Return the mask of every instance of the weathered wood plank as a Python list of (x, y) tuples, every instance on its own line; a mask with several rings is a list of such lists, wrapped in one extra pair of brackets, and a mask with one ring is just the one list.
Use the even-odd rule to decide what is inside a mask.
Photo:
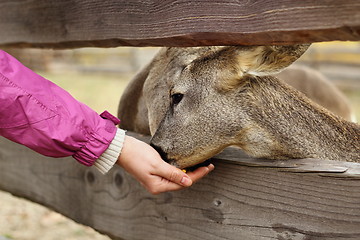
[[(70, 158), (62, 159), (51, 159), (40, 156), (16, 144), (0, 139), (0, 189), (45, 205), (79, 222), (92, 227), (117, 239), (155, 239), (159, 240), (212, 239), (245, 239), (249, 240), (278, 239), (296, 240), (305, 239), (327, 240), (332, 239), (360, 239), (360, 197), (359, 164), (351, 163), (337, 163), (333, 166), (327, 161), (323, 161), (326, 167), (322, 167), (323, 160), (298, 162), (259, 161), (246, 157), (237, 158), (236, 162), (222, 159), (235, 159), (234, 150), (227, 150), (215, 160), (216, 170), (192, 187), (182, 191), (154, 196), (146, 192), (134, 179), (117, 167), (104, 177), (94, 169), (83, 167)], [(351, 168), (354, 178), (341, 178)], [(305, 172), (296, 168), (313, 165)], [(322, 177), (329, 172), (335, 176)], [(318, 161), (320, 171), (314, 165)]]
[(128, 46), (188, 46), (211, 45), (235, 45), (240, 44), (253, 45), (288, 44), (337, 40), (360, 40), (360, 2), (351, 0), (320, 0), (316, 1), (308, 0), (301, 1), (287, 0), (272, 1), (238, 0), (221, 1), (217, 0), (203, 0), (199, 1), (183, 0), (172, 1), (116, 0), (105, 1), (93, 0), (64, 1), (34, 0), (25, 1), (19, 0), (2, 0), (0, 4), (0, 46), (32, 47), (71, 48), (90, 46), (103, 47)]

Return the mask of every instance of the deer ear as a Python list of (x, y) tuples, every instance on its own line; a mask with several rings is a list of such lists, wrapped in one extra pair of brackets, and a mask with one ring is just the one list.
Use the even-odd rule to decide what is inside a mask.
[(249, 75), (260, 76), (268, 75), (276, 73), (281, 71), (286, 67), (290, 65), (300, 57), (308, 48), (311, 44), (302, 44), (304, 45), (280, 46), (262, 46), (240, 47), (236, 56), (241, 76), (249, 74)]

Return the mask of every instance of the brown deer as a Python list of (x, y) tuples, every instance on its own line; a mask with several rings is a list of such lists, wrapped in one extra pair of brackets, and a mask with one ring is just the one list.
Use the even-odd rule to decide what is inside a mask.
[(163, 48), (142, 73), (130, 84), (128, 90), (122, 99), (134, 99), (129, 102), (123, 100), (118, 112), (123, 121), (122, 127), (131, 130), (146, 133), (148, 124), (152, 136), (151, 144), (169, 161), (178, 167), (183, 168), (195, 165), (211, 157), (231, 145), (238, 146), (250, 155), (257, 157), (273, 159), (302, 158), (318, 158), (349, 161), (360, 161), (360, 126), (343, 119), (314, 103), (302, 94), (282, 81), (270, 75), (280, 71), (295, 61), (308, 47), (303, 45), (296, 46), (250, 46), (182, 48)]

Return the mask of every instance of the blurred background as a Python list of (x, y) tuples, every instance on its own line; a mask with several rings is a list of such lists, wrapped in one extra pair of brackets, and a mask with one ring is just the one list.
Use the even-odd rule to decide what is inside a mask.
[[(70, 50), (28, 49), (3, 49), (17, 58), (26, 66), (70, 92), (75, 98), (89, 106), (99, 113), (106, 110), (116, 115), (120, 97), (127, 84), (140, 68), (151, 60), (159, 48), (146, 48), (121, 47), (108, 49), (98, 48), (87, 48)], [(87, 239), (110, 240), (107, 236), (101, 235), (90, 228), (78, 224), (37, 204), (14, 197), (7, 193), (0, 191), (0, 240), (10, 239), (33, 240), (83, 240)], [(330, 42), (326, 43), (315, 43), (309, 49), (297, 62), (297, 64), (309, 66), (321, 72), (331, 80), (347, 97), (358, 120), (360, 119), (360, 42)]]

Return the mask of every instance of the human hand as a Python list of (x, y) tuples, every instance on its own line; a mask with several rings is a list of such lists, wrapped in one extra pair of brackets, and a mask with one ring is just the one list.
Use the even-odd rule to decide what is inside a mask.
[(190, 186), (195, 182), (206, 175), (215, 168), (211, 163), (209, 166), (199, 168), (194, 171), (187, 174), (181, 170), (163, 161), (157, 151), (147, 144), (130, 136), (125, 136), (125, 139), (122, 151), (117, 163), (133, 176), (152, 194), (158, 194), (163, 192), (179, 190)]

